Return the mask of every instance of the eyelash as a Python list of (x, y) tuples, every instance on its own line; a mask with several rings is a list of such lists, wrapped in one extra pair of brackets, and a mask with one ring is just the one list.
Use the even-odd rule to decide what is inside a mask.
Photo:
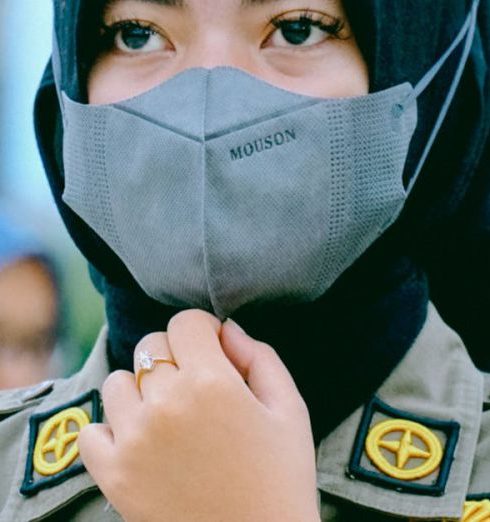
[(342, 31), (343, 31), (345, 24), (341, 19), (337, 18), (328, 17), (331, 22), (326, 24), (325, 19), (326, 17), (319, 14), (320, 18), (316, 19), (311, 11), (305, 11), (298, 15), (296, 14), (290, 18), (287, 18), (287, 14), (272, 18), (268, 23), (276, 29), (285, 29), (288, 23), (295, 22), (305, 23), (318, 28), (324, 31), (335, 38), (339, 38)]
[[(313, 13), (309, 11), (306, 11), (289, 17), (285, 14), (273, 18), (268, 22), (277, 30), (286, 29), (288, 24), (294, 22), (300, 22), (321, 29), (334, 38), (340, 38), (340, 35), (344, 28), (345, 24), (341, 19), (337, 18), (327, 17), (331, 20), (328, 24), (324, 21), (326, 17), (319, 14), (320, 18), (315, 18)], [(107, 51), (113, 47), (118, 32), (124, 29), (137, 27), (141, 29), (150, 31), (156, 34), (161, 34), (160, 30), (150, 23), (146, 23), (139, 20), (123, 20), (114, 23), (106, 24), (102, 23), (101, 28), (101, 44), (102, 50)]]
[(103, 50), (110, 50), (114, 45), (117, 34), (120, 30), (131, 28), (137, 28), (150, 31), (153, 33), (161, 35), (161, 31), (152, 24), (148, 22), (143, 22), (139, 20), (125, 20), (108, 24), (101, 24), (101, 45)]

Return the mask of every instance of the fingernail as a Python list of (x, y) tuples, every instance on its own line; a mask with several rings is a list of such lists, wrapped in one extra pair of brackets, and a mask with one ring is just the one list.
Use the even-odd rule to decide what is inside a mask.
[(230, 325), (230, 327), (234, 329), (236, 331), (242, 334), (246, 334), (245, 333), (244, 329), (239, 326), (236, 322), (229, 318), (226, 321), (226, 323)]

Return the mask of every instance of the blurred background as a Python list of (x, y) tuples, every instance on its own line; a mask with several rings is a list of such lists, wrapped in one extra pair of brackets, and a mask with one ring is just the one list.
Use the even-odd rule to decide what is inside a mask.
[[(103, 302), (90, 283), (85, 261), (75, 249), (56, 212), (36, 147), (32, 118), (34, 95), (50, 53), (52, 24), (51, 0), (0, 0), (0, 260), (0, 389), (2, 385), (2, 374), (12, 375), (34, 353), (32, 380), (41, 380), (41, 372), (51, 345), (55, 348), (46, 367), (49, 375), (70, 375), (79, 368), (92, 347), (103, 322)], [(7, 386), (16, 386), (13, 379)], [(23, 322), (28, 331), (23, 334)]]

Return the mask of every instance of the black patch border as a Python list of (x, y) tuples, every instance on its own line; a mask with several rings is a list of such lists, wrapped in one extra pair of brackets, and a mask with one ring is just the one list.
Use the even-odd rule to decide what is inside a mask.
[(23, 482), (20, 489), (20, 493), (25, 496), (32, 496), (40, 491), (60, 484), (68, 479), (85, 471), (85, 466), (80, 463), (70, 466), (66, 469), (50, 477), (34, 481), (34, 468), (33, 457), (35, 446), (37, 440), (40, 424), (62, 411), (72, 407), (80, 407), (89, 402), (92, 404), (92, 416), (91, 423), (98, 423), (102, 422), (102, 409), (99, 391), (94, 389), (67, 403), (48, 411), (41, 413), (32, 415), (29, 420), (29, 442), (25, 472)]
[(482, 493), (480, 494), (472, 494), (467, 496), (467, 501), (477, 501), (490, 500), (490, 493)]
[[(365, 407), (357, 433), (347, 472), (349, 476), (403, 493), (408, 493), (435, 496), (442, 496), (445, 491), (460, 431), (460, 424), (455, 421), (443, 421), (415, 415), (392, 407), (382, 401), (382, 400), (375, 396)], [(447, 438), (439, 473), (436, 482), (432, 485), (409, 482), (387, 476), (380, 472), (372, 471), (361, 466), (361, 459), (364, 452), (364, 446), (372, 419), (376, 411), (392, 418), (398, 418), (420, 423), (429, 428), (444, 432)]]

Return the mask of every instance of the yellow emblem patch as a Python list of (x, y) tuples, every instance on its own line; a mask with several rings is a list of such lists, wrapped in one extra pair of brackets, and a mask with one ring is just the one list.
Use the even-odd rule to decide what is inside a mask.
[(29, 433), (26, 457), (24, 478), (19, 490), (22, 495), (29, 497), (36, 494), (40, 491), (58, 485), (74, 476), (85, 472), (85, 468), (79, 457), (78, 438), (81, 429), (89, 423), (98, 423), (102, 421), (102, 407), (98, 390), (93, 389), (70, 401), (51, 409), (34, 413), (29, 419)]
[[(76, 440), (81, 429), (86, 425), (90, 423), (90, 419), (87, 413), (83, 409), (74, 407), (62, 411), (52, 417), (45, 423), (38, 436), (34, 451), (33, 461), (35, 471), (44, 476), (51, 476), (61, 472), (72, 464), (78, 456), (79, 452), (78, 446)], [(49, 454), (52, 458), (48, 459)]]
[(378, 486), (395, 490), (399, 493), (406, 493), (439, 496), (443, 495), (447, 484), (460, 431), (460, 425), (455, 421), (430, 418), (394, 408), (375, 396), (365, 406), (356, 435), (347, 471), (350, 477), (366, 481)]
[[(443, 456), (443, 451), (441, 443), (436, 435), (422, 424), (404, 419), (392, 419), (380, 423), (371, 428), (367, 437), (365, 447), (367, 454), (374, 465), (385, 474), (396, 479), (407, 481), (418, 480), (431, 474), (439, 467)], [(397, 464), (392, 464), (383, 453), (383, 449), (395, 455)], [(414, 466), (409, 466), (413, 459), (423, 460), (421, 464)], [(425, 447), (419, 447), (413, 440), (414, 436), (420, 440)], [(392, 433), (397, 436), (388, 438)]]
[[(467, 501), (464, 505), (464, 511), (463, 516), (460, 520), (460, 522), (490, 522), (490, 500), (484, 500), (482, 501)], [(444, 519), (443, 522), (449, 522), (449, 519)], [(415, 519), (410, 519), (410, 522), (415, 522)]]
[(484, 500), (482, 501), (470, 501), (465, 503), (464, 512), (462, 522), (486, 522), (490, 521), (490, 500)]

